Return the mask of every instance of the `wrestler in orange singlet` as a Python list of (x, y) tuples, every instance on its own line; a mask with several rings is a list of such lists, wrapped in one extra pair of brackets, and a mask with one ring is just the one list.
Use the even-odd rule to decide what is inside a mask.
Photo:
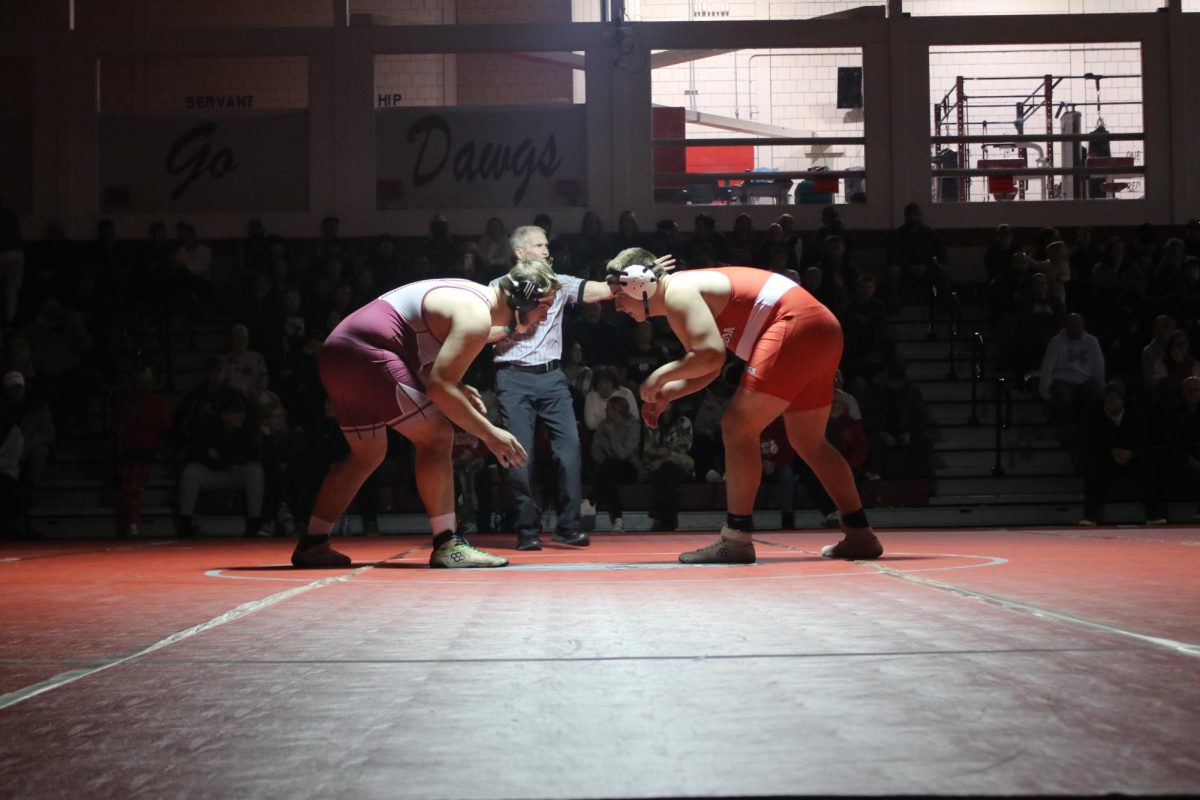
[(648, 251), (631, 247), (608, 263), (607, 272), (617, 309), (639, 321), (664, 314), (686, 351), (684, 356), (657, 369), (640, 385), (644, 419), (652, 427), (665, 404), (700, 390), (720, 375), (727, 349), (747, 363), (741, 382), (721, 422), (725, 447), (728, 515), (717, 543), (679, 556), (683, 563), (751, 563), (755, 560), (752, 513), (761, 478), (760, 432), (782, 413), (790, 444), (813, 471), (838, 507), (845, 538), (821, 551), (826, 558), (875, 559), (884, 551), (867, 520), (852, 472), (840, 452), (827, 441), (825, 433), (843, 341), (839, 322), (823, 305), (788, 277), (762, 270), (743, 267), (726, 267), (667, 274)]

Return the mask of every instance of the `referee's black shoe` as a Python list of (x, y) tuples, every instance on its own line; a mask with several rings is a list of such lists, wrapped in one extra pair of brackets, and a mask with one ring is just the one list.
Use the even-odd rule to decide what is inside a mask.
[(520, 551), (537, 551), (542, 549), (542, 542), (537, 533), (530, 533), (526, 534), (518, 534), (516, 549)]
[(554, 541), (570, 545), (579, 546), (581, 547), (590, 545), (590, 538), (588, 532), (581, 530), (570, 532), (557, 531), (552, 537)]

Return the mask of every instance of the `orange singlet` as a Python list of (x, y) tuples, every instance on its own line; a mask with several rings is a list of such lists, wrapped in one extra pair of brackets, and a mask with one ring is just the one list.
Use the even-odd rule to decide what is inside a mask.
[(766, 394), (790, 401), (789, 411), (813, 410), (831, 405), (835, 375), (843, 349), (843, 335), (836, 317), (821, 303), (799, 285), (782, 275), (764, 270), (744, 267), (725, 267), (709, 270), (723, 274), (731, 283), (731, 293), (728, 303), (715, 319), (727, 348), (747, 363), (739, 386), (748, 390)]

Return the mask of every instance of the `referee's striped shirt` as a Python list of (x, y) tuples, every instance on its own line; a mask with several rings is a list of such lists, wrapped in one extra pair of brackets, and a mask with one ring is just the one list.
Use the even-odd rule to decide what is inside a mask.
[[(562, 285), (550, 307), (545, 320), (524, 334), (514, 333), (494, 344), (494, 361), (498, 364), (511, 364), (523, 366), (537, 366), (561, 358), (563, 346), (563, 321), (564, 311), (568, 303), (573, 305), (581, 302), (585, 281), (572, 276), (557, 274), (556, 278)], [(499, 281), (498, 277), (488, 285), (495, 286)]]

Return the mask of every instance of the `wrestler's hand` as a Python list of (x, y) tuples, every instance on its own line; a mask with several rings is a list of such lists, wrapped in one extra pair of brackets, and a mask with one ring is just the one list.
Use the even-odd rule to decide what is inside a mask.
[(493, 436), (488, 439), (486, 443), (489, 449), (495, 456), (502, 468), (518, 468), (524, 465), (527, 459), (527, 453), (515, 436), (508, 432), (495, 427)]
[(471, 386), (465, 384), (460, 387), (471, 404), (481, 415), (487, 416), (487, 408), (478, 390)]
[(654, 264), (657, 266), (662, 267), (664, 271), (670, 271), (674, 269), (676, 265), (676, 261), (673, 255), (667, 254), (655, 259)]
[(647, 401), (642, 404), (641, 415), (647, 427), (653, 429), (657, 428), (659, 417), (670, 403), (651, 402)]
[(652, 374), (639, 386), (639, 392), (641, 400), (645, 403), (662, 403), (662, 382)]

